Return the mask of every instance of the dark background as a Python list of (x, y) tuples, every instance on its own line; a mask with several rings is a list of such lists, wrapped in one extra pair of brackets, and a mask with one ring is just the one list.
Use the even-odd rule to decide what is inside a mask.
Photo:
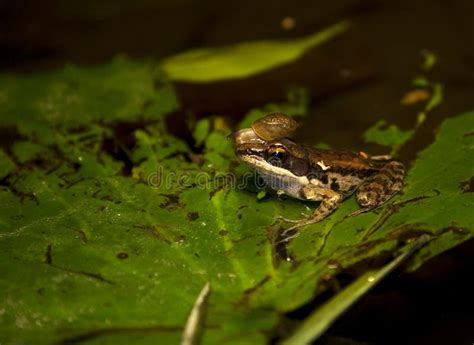
[[(67, 63), (85, 65), (105, 63), (118, 54), (124, 54), (135, 59), (156, 60), (193, 47), (225, 45), (249, 40), (299, 37), (322, 29), (345, 18), (353, 22), (349, 32), (322, 46), (311, 50), (297, 61), (246, 79), (207, 84), (175, 83), (183, 111), (174, 115), (174, 123), (181, 123), (184, 113), (192, 112), (197, 116), (216, 114), (227, 116), (234, 122), (249, 109), (267, 102), (284, 100), (286, 87), (291, 83), (308, 87), (312, 96), (311, 111), (298, 135), (301, 140), (314, 143), (325, 142), (336, 148), (367, 149), (360, 134), (381, 118), (405, 128), (413, 128), (418, 108), (402, 107), (399, 100), (410, 88), (410, 81), (422, 72), (423, 52), (430, 51), (438, 57), (438, 62), (428, 76), (430, 80), (443, 83), (445, 99), (441, 106), (432, 112), (415, 137), (402, 148), (399, 158), (409, 166), (418, 151), (433, 141), (435, 128), (446, 118), (474, 108), (474, 1), (383, 0), (295, 1), (257, 1), (141, 0), (137, 1), (117, 0), (0, 0), (0, 69), (8, 73), (30, 73), (59, 67)], [(323, 342), (328, 344), (347, 343), (347, 339), (378, 344), (472, 344), (474, 340), (472, 297), (474, 285), (469, 279), (474, 267), (474, 245), (471, 241), (432, 260), (414, 274), (395, 274), (368, 295), (330, 329)], [(296, 20), (292, 30), (283, 29), (281, 23), (286, 16)], [(382, 147), (368, 147), (375, 153), (384, 153)]]
[[(311, 113), (309, 123), (300, 134), (303, 140), (311, 142), (325, 142), (335, 147), (358, 149), (364, 144), (359, 135), (381, 117), (404, 128), (413, 128), (415, 110), (399, 107), (400, 97), (409, 90), (410, 81), (421, 72), (422, 55), (424, 51), (432, 51), (440, 60), (428, 77), (444, 84), (446, 100), (430, 117), (415, 140), (400, 153), (405, 162), (412, 161), (415, 152), (432, 141), (433, 130), (444, 118), (472, 109), (474, 90), (474, 27), (474, 0), (441, 1), (417, 0), (389, 1), (376, 0), (302, 1), (262, 1), (138, 0), (0, 0), (0, 69), (25, 73), (57, 67), (69, 62), (82, 65), (104, 63), (119, 54), (141, 59), (159, 59), (194, 47), (223, 45), (249, 40), (299, 37), (322, 29), (343, 19), (348, 19), (354, 24), (348, 33), (308, 53), (293, 63), (244, 80), (195, 86), (184, 83), (177, 84), (184, 110), (200, 115), (219, 113), (223, 115), (238, 116), (250, 108), (284, 98), (286, 84), (299, 84), (310, 88), (315, 108)], [(281, 20), (289, 16), (295, 19), (296, 26), (291, 30), (282, 29)]]

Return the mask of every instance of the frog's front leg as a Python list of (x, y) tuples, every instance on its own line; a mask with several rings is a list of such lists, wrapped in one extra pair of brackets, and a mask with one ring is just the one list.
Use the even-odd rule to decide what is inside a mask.
[(290, 221), (296, 223), (289, 228), (284, 231), (286, 232), (304, 226), (319, 222), (320, 221), (325, 218), (329, 215), (336, 209), (338, 205), (343, 199), (343, 194), (326, 188), (322, 188), (316, 185), (310, 184), (303, 187), (300, 192), (302, 199), (313, 201), (321, 201), (319, 207), (307, 218), (296, 221)]
[(350, 214), (352, 216), (371, 210), (385, 203), (402, 188), (405, 171), (404, 165), (401, 162), (393, 161), (386, 164), (383, 168), (360, 185), (356, 192), (356, 197), (357, 201), (363, 208)]

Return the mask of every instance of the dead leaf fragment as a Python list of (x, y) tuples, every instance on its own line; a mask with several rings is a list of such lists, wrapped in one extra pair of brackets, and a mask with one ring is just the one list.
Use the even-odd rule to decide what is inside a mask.
[(400, 103), (403, 105), (407, 105), (406, 106), (415, 104), (424, 101), (428, 100), (431, 96), (430, 92), (424, 89), (415, 89), (405, 94)]

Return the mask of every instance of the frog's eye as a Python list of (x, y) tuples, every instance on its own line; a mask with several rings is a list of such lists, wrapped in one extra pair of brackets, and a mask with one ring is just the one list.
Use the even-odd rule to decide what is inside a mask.
[(273, 146), (268, 149), (267, 154), (268, 152), (268, 158), (267, 160), (270, 164), (275, 165), (281, 165), (284, 161), (286, 159), (287, 153), (284, 147), (280, 146)]

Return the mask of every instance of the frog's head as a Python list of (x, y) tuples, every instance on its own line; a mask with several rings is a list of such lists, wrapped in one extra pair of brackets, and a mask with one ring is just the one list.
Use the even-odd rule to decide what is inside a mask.
[(306, 152), (298, 145), (288, 138), (267, 141), (258, 136), (252, 128), (243, 129), (232, 134), (232, 138), (234, 145), (236, 156), (247, 165), (261, 173), (266, 175), (281, 176), (302, 176), (306, 174), (309, 168), (309, 164)]

